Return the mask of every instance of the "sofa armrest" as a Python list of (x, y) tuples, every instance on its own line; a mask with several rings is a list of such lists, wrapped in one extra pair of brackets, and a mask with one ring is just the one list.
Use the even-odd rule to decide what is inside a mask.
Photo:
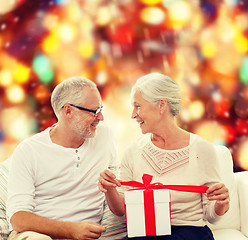
[(241, 231), (247, 238), (248, 236), (248, 171), (244, 171), (242, 172), (238, 172), (234, 174), (237, 183), (239, 199), (240, 206), (241, 222)]

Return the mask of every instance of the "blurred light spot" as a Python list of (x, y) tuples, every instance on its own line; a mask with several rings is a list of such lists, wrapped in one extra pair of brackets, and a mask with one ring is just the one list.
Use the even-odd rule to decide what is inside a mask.
[(246, 102), (248, 102), (248, 86), (246, 85), (243, 90), (243, 96)]
[(82, 17), (84, 17), (82, 16), (86, 14), (83, 12), (81, 6), (80, 8), (80, 3), (77, 1), (69, 1), (69, 3), (66, 7), (67, 22), (79, 23), (77, 22), (82, 21), (83, 21)]
[(39, 77), (42, 83), (48, 83), (52, 81), (54, 75), (52, 69), (51, 70), (50, 60), (44, 55), (40, 55), (36, 56), (33, 62), (32, 66), (34, 70)]
[(241, 143), (238, 148), (237, 155), (238, 155), (237, 158), (240, 168), (241, 167), (245, 169), (248, 169), (248, 141), (247, 139), (242, 142)]
[[(236, 75), (237, 70), (240, 66), (242, 59), (242, 55), (240, 55), (234, 45), (230, 43), (228, 44), (222, 43), (218, 45), (217, 52), (213, 58), (210, 60), (212, 60), (210, 63), (211, 67), (217, 72), (226, 75), (226, 76), (231, 75), (231, 76), (235, 74)], [(228, 52), (227, 50), (228, 48)], [(231, 58), (231, 62), (230, 60)]]
[(219, 101), (215, 102), (214, 109), (215, 109), (215, 113), (219, 116), (224, 117), (229, 117), (230, 115), (229, 111), (230, 111), (231, 104), (229, 99), (222, 99)]
[(94, 24), (90, 18), (87, 16), (85, 15), (80, 18), (82, 19), (81, 22), (79, 23), (80, 25), (79, 24), (80, 28), (80, 32), (81, 30), (84, 34), (88, 33), (89, 34), (94, 28)]
[(248, 50), (248, 41), (246, 37), (241, 34), (238, 34), (235, 38), (235, 42), (234, 42), (237, 49), (240, 53), (246, 53)]
[(165, 18), (165, 14), (160, 8), (156, 7), (147, 7), (142, 10), (140, 15), (143, 22), (154, 25), (158, 25), (162, 23), (163, 22)]
[(235, 126), (230, 125), (226, 125), (225, 128), (225, 139), (227, 144), (231, 144), (235, 141), (236, 137), (236, 133)]
[(8, 87), (6, 92), (7, 98), (11, 103), (20, 103), (24, 101), (25, 97), (25, 93), (23, 89), (23, 88), (18, 85), (13, 85), (9, 87)]
[(43, 22), (42, 23), (45, 28), (52, 31), (57, 25), (58, 23), (58, 16), (55, 16), (57, 15), (47, 13), (44, 18)]
[(81, 75), (82, 72), (85, 66), (84, 65), (83, 66), (84, 62), (80, 56), (77, 51), (66, 50), (61, 52), (61, 55), (59, 55), (59, 62), (58, 62), (60, 69), (61, 67), (61, 72), (63, 72), (66, 76)]
[(56, 51), (58, 49), (59, 45), (59, 38), (54, 34), (52, 34), (50, 35), (44, 39), (43, 44), (42, 42), (42, 47), (44, 51), (44, 52), (48, 53), (52, 53)]
[(81, 41), (78, 47), (79, 52), (82, 57), (86, 59), (92, 58), (92, 57), (94, 54), (95, 50), (94, 46), (94, 42), (89, 40), (87, 41)]
[(16, 83), (21, 84), (25, 83), (29, 80), (30, 74), (30, 68), (24, 65), (20, 64), (18, 64), (15, 69), (14, 72), (13, 76)]
[(188, 2), (184, 1), (173, 1), (173, 2), (168, 9), (168, 16), (170, 20), (172, 25), (170, 26), (176, 29), (179, 28), (181, 28), (187, 24), (191, 17), (191, 10)]
[(248, 84), (248, 56), (246, 56), (243, 60), (243, 61), (239, 74), (240, 78), (242, 82)]
[(239, 133), (241, 135), (247, 135), (248, 131), (248, 121), (247, 119), (237, 118), (235, 121), (235, 128), (238, 134)]
[(51, 93), (50, 92), (47, 87), (43, 85), (40, 85), (35, 89), (34, 94), (35, 98), (39, 101), (37, 102), (43, 103), (49, 100), (50, 98)]
[(218, 91), (214, 91), (212, 95), (212, 99), (216, 102), (220, 101), (222, 98), (222, 96), (220, 92)]
[(191, 117), (190, 113), (188, 109), (182, 109), (180, 112), (180, 118), (185, 122), (190, 122), (191, 121)]
[(59, 5), (65, 5), (70, 1), (68, 0), (55, 0), (55, 2)]
[(237, 4), (239, 0), (224, 0), (224, 1), (227, 5), (234, 6)]
[(110, 10), (108, 6), (102, 6), (104, 7), (100, 7), (97, 11), (97, 18), (96, 20), (97, 24), (102, 26), (106, 25), (110, 23), (112, 19), (112, 16)]
[(247, 14), (243, 13), (238, 14), (240, 15), (235, 16), (235, 22), (237, 26), (241, 31), (245, 31), (248, 27)]
[(150, 5), (155, 5), (163, 2), (161, 1), (163, 0), (140, 0), (143, 4)]
[(226, 134), (225, 132), (225, 128), (217, 122), (215, 121), (204, 121), (202, 122), (196, 126), (193, 132), (196, 134), (197, 134), (204, 139), (212, 143), (218, 144), (222, 144), (225, 143), (225, 138)]
[(217, 30), (216, 28), (216, 33), (219, 39), (221, 39), (224, 43), (228, 43), (232, 42), (237, 32), (235, 25), (228, 19), (224, 16), (223, 17), (219, 19), (219, 24)]
[(16, 139), (21, 141), (22, 140), (30, 136), (36, 129), (36, 123), (34, 118), (29, 114), (25, 108), (17, 107), (13, 107), (15, 108), (8, 108), (3, 110), (2, 112), (2, 116), (1, 121), (4, 131), (5, 134)]
[(189, 107), (189, 112), (192, 119), (192, 120), (196, 120), (201, 119), (205, 112), (204, 103), (203, 105), (202, 101), (195, 101), (191, 103)]
[(18, 2), (19, 1), (11, 0), (1, 0), (0, 3), (0, 15), (1, 15), (5, 14), (9, 12), (15, 8)]
[(199, 86), (201, 79), (200, 81), (200, 77), (197, 73), (193, 72), (189, 75), (189, 81), (192, 85)]
[(11, 71), (7, 69), (2, 69), (4, 70), (0, 71), (0, 85), (4, 87), (7, 87), (11, 85), (13, 81)]
[(247, 118), (248, 116), (248, 102), (244, 100), (239, 100), (235, 105), (235, 112), (237, 115), (238, 116), (242, 118)]
[(98, 72), (96, 79), (96, 81), (97, 85), (101, 86), (106, 84), (107, 82), (108, 76), (106, 72), (104, 71), (100, 71), (102, 72)]
[(211, 41), (207, 41), (209, 42), (205, 42), (202, 47), (202, 53), (205, 58), (211, 58), (216, 54), (217, 50), (215, 42)]
[(69, 43), (67, 42), (71, 42), (75, 38), (77, 30), (75, 28), (72, 24), (61, 24), (63, 25), (59, 26), (58, 31), (58, 35), (63, 41)]
[(6, 24), (2, 24), (1, 26), (1, 30), (4, 30), (5, 29), (7, 25)]

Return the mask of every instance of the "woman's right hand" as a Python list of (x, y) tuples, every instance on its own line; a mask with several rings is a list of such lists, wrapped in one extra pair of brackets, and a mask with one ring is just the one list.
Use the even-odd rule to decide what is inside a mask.
[(116, 178), (115, 174), (114, 174), (109, 170), (107, 169), (100, 173), (100, 175), (98, 184), (99, 190), (105, 193), (109, 190), (118, 187), (116, 186), (120, 187), (121, 185), (120, 181)]

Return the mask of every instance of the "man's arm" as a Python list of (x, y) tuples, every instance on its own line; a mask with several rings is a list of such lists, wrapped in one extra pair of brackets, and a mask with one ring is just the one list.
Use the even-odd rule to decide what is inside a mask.
[(18, 232), (32, 231), (44, 234), (54, 238), (75, 239), (79, 240), (92, 239), (97, 239), (100, 237), (101, 233), (106, 231), (106, 227), (93, 222), (80, 222), (76, 223), (51, 220), (37, 215), (33, 213), (24, 211), (21, 211), (14, 214), (11, 218), (11, 223), (14, 230)]

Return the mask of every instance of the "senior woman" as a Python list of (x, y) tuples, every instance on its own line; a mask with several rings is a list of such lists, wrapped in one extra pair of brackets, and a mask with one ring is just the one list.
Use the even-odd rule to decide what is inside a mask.
[[(139, 237), (131, 239), (158, 239), (181, 240), (214, 240), (211, 230), (206, 226), (206, 221), (213, 223), (228, 211), (229, 207), (229, 193), (224, 184), (220, 182), (218, 161), (214, 146), (210, 143), (196, 135), (188, 132), (179, 127), (174, 118), (178, 115), (181, 104), (181, 93), (179, 85), (169, 77), (158, 73), (151, 73), (138, 79), (132, 89), (131, 97), (133, 106), (132, 118), (136, 120), (141, 130), (144, 135), (133, 143), (126, 149), (122, 161), (120, 178), (123, 182), (132, 180), (141, 182), (143, 173), (153, 175), (153, 182), (159, 182), (164, 184), (201, 185), (210, 186), (206, 194), (181, 192), (175, 191), (171, 191), (171, 214), (172, 234), (169, 236), (147, 237)], [(111, 171), (106, 170), (100, 174), (99, 181), (99, 189), (104, 192), (111, 211), (115, 214), (120, 216), (124, 214), (123, 195), (120, 188), (118, 192), (116, 188), (121, 186), (120, 182)]]

